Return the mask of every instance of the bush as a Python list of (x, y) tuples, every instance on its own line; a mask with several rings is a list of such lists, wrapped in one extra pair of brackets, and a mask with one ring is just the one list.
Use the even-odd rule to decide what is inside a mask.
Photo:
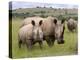
[[(12, 13), (12, 17), (15, 18), (22, 18), (22, 19), (27, 17), (31, 17), (35, 16), (35, 15), (28, 12), (24, 13)], [(10, 12), (10, 14), (11, 14), (11, 13)]]
[(40, 8), (38, 5), (36, 8)]
[(46, 11), (40, 11), (41, 15), (42, 14), (46, 13)]
[(62, 20), (63, 16), (61, 15), (59, 15), (58, 18), (60, 20)]
[(42, 15), (44, 14), (40, 15), (40, 17), (45, 18), (48, 16), (46, 15)]
[(73, 17), (73, 19), (78, 20), (78, 17)]

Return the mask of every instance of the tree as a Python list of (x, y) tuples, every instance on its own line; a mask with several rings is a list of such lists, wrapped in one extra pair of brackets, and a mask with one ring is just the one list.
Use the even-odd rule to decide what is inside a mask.
[(36, 8), (40, 8), (38, 5)]

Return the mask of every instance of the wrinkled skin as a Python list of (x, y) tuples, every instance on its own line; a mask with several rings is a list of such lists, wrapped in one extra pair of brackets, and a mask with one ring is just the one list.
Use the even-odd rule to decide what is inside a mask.
[(40, 27), (42, 23), (42, 19), (39, 23), (39, 25), (36, 25), (34, 19), (33, 21), (32, 19), (31, 24), (26, 25), (20, 28), (18, 35), (19, 43), (19, 48), (21, 48), (21, 44), (26, 44), (27, 48), (30, 49), (31, 49), (34, 44), (38, 42), (40, 46), (41, 49), (42, 47), (43, 42), (42, 44), (43, 38), (43, 33), (41, 27)]

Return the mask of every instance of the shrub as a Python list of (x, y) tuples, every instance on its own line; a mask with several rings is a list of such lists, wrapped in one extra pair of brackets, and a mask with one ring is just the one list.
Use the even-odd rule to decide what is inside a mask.
[(78, 17), (73, 17), (73, 19), (78, 20)]
[(44, 14), (40, 15), (40, 17), (45, 18), (48, 16), (46, 15), (42, 15)]
[(63, 16), (61, 15), (59, 15), (58, 18), (60, 20), (62, 20)]
[(45, 13), (47, 12), (45, 11), (40, 11), (40, 13), (44, 14)]

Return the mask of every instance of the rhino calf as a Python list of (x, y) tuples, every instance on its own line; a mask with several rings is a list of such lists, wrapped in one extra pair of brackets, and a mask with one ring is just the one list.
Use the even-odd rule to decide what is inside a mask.
[(43, 37), (43, 33), (41, 28), (42, 20), (39, 22), (39, 25), (36, 25), (34, 19), (33, 21), (32, 19), (31, 24), (26, 25), (20, 28), (18, 34), (18, 36), (19, 48), (21, 47), (21, 44), (26, 44), (27, 48), (30, 49), (33, 47), (31, 46), (37, 42), (39, 43), (41, 49), (42, 47)]

